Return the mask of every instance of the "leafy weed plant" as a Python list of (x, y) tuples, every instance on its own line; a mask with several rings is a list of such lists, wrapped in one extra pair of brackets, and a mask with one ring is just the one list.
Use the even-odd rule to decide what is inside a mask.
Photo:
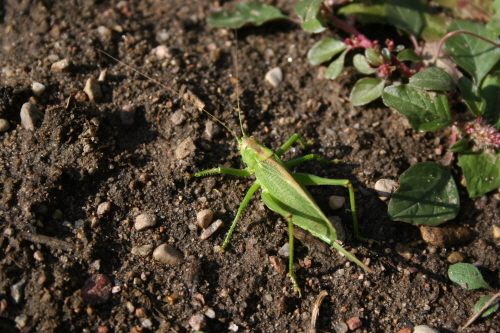
[[(417, 131), (435, 131), (450, 127), (450, 145), (443, 165), (433, 162), (425, 162), (414, 165), (401, 175), (399, 188), (394, 194), (389, 204), (389, 213), (392, 218), (414, 224), (437, 225), (454, 218), (459, 213), (460, 203), (458, 189), (451, 170), (452, 163), (456, 155), (470, 197), (478, 197), (500, 187), (500, 135), (498, 131), (500, 127), (500, 49), (497, 44), (500, 31), (500, 0), (495, 0), (487, 10), (492, 17), (487, 25), (460, 20), (450, 21), (435, 8), (422, 1), (388, 0), (381, 1), (341, 1), (305, 0), (297, 3), (294, 9), (300, 20), (296, 21), (304, 30), (319, 34), (334, 25), (348, 35), (344, 40), (326, 38), (316, 43), (309, 51), (307, 57), (312, 65), (328, 64), (324, 78), (334, 80), (344, 71), (346, 56), (349, 52), (356, 52), (352, 58), (352, 64), (363, 77), (354, 84), (350, 94), (350, 101), (356, 106), (365, 105), (381, 97), (384, 104), (406, 117), (410, 126)], [(238, 28), (248, 24), (260, 25), (272, 20), (289, 19), (275, 7), (254, 2), (238, 4), (235, 10), (216, 13), (207, 19), (210, 25)], [(346, 20), (341, 20), (342, 16), (362, 24), (379, 23), (392, 25), (403, 34), (407, 35), (412, 47), (406, 48), (389, 39), (385, 40), (383, 45), (376, 40), (370, 40)], [(428, 49), (441, 38), (441, 43), (435, 47), (435, 57), (433, 62), (424, 59), (419, 48), (418, 40), (425, 41), (424, 49)], [(447, 62), (439, 57), (442, 44), (452, 60)]]

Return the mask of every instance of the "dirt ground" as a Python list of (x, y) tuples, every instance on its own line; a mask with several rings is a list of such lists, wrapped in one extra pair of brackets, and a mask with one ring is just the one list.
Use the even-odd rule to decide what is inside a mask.
[[(443, 161), (444, 155), (436, 155), (436, 147), (448, 145), (448, 132), (415, 133), (401, 116), (377, 101), (365, 107), (353, 107), (346, 98), (358, 75), (350, 69), (334, 82), (321, 79), (321, 68), (311, 66), (306, 59), (307, 49), (324, 36), (347, 37), (332, 31), (318, 36), (307, 33), (291, 22), (240, 29), (235, 43), (234, 32), (208, 26), (205, 19), (218, 8), (215, 2), (141, 1), (8, 1), (0, 6), (1, 34), (0, 118), (7, 119), (11, 127), (1, 135), (0, 278), (0, 332), (190, 332), (197, 319), (203, 332), (309, 332), (314, 303), (322, 289), (328, 293), (321, 306), (316, 326), (318, 332), (343, 332), (342, 324), (360, 317), (361, 325), (355, 332), (394, 332), (424, 324), (445, 332), (456, 332), (472, 313), (473, 304), (487, 291), (467, 291), (452, 285), (447, 276), (450, 253), (476, 265), (493, 288), (500, 288), (498, 240), (494, 239), (490, 228), (498, 222), (499, 192), (471, 201), (461, 186), (461, 212), (452, 223), (472, 230), (470, 242), (441, 247), (424, 243), (417, 227), (389, 219), (386, 202), (380, 200), (372, 187), (379, 178), (396, 179), (411, 165), (424, 161)], [(294, 170), (329, 178), (348, 179), (354, 183), (361, 233), (380, 242), (370, 244), (349, 236), (343, 244), (376, 271), (370, 275), (318, 240), (310, 237), (296, 241), (296, 272), (303, 296), (298, 298), (286, 273), (280, 272), (280, 263), (289, 261), (277, 253), (288, 242), (287, 221), (264, 206), (257, 194), (248, 206), (226, 252), (217, 251), (244, 195), (252, 183), (252, 178), (221, 175), (189, 179), (186, 174), (218, 166), (243, 168), (235, 140), (227, 131), (180, 97), (97, 52), (102, 49), (182, 94), (188, 90), (206, 104), (205, 108), (240, 134), (236, 106), (234, 59), (237, 53), (241, 103), (246, 134), (256, 136), (264, 145), (276, 149), (295, 132), (315, 141), (311, 148), (291, 148), (284, 159), (315, 153), (344, 163), (325, 166), (313, 161), (296, 166)], [(350, 212), (344, 209), (334, 211), (328, 207), (328, 196), (348, 194), (342, 186), (311, 187), (311, 193), (328, 216), (340, 216), (348, 235), (352, 235)], [(195, 216), (202, 209), (211, 209), (225, 225), (207, 240), (201, 240)], [(171, 266), (154, 259), (152, 250), (164, 243), (179, 251), (181, 262)], [(32, 131), (21, 123), (20, 110), (29, 101), (41, 111), (41, 120)], [(96, 78), (106, 68), (107, 76), (99, 85), (103, 94), (92, 102), (83, 91), (87, 79)], [(476, 322), (468, 332), (500, 332), (498, 314)], [(399, 38), (396, 32), (371, 25), (363, 30), (370, 38)], [(279, 66), (285, 75), (282, 83), (274, 89), (264, 79), (266, 71)], [(156, 225), (140, 230), (133, 225), (140, 213), (156, 217)], [(287, 14), (293, 13), (294, 1), (272, 1)], [(94, 297), (88, 297), (88, 278), (98, 279)], [(186, 156), (181, 159), (179, 146), (189, 137), (195, 145), (185, 147)], [(37, 96), (31, 88), (35, 81), (47, 88)], [(69, 58), (70, 66), (56, 69), (53, 64)], [(151, 51), (162, 44), (166, 46), (166, 53)]]

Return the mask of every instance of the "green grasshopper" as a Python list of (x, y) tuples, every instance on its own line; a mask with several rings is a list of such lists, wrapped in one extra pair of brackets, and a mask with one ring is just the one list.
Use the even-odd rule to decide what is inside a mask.
[[(221, 167), (201, 171), (188, 176), (199, 177), (219, 173), (237, 176), (249, 176), (254, 175), (256, 180), (247, 192), (240, 205), (230, 228), (221, 247), (221, 252), (226, 249), (243, 211), (256, 191), (261, 188), (261, 198), (267, 207), (283, 216), (288, 221), (290, 250), (289, 261), (289, 274), (295, 290), (301, 295), (301, 291), (293, 269), (294, 255), (294, 225), (308, 231), (312, 234), (336, 249), (365, 270), (369, 272), (373, 271), (340, 245), (336, 242), (337, 238), (337, 232), (332, 224), (321, 210), (305, 187), (309, 185), (339, 185), (348, 188), (355, 236), (360, 238), (356, 211), (354, 190), (350, 181), (324, 178), (304, 173), (290, 172), (290, 167), (309, 160), (316, 160), (322, 163), (334, 163), (338, 160), (327, 161), (314, 153), (285, 162), (281, 160), (281, 156), (296, 142), (305, 148), (311, 143), (304, 143), (299, 133), (294, 134), (275, 152), (264, 146), (253, 136), (247, 136), (244, 132), (241, 120), (241, 112), (238, 99), (238, 110), (242, 134), (241, 138), (220, 120), (203, 108), (199, 108), (228, 130), (237, 141), (242, 160), (246, 168), (242, 169), (225, 168)], [(178, 95), (175, 91), (156, 80), (143, 74), (135, 69), (104, 52), (99, 51), (130, 69)], [(196, 106), (194, 102), (189, 102)]]

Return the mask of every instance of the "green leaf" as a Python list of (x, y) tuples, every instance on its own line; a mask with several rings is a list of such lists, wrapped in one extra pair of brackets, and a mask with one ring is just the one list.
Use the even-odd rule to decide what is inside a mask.
[[(479, 86), (485, 76), (500, 59), (500, 50), (494, 46), (471, 35), (461, 33), (450, 37), (446, 40), (445, 45), (446, 49), (450, 54), (455, 62), (474, 78), (475, 84)], [(453, 21), (449, 27), (448, 31), (465, 30), (477, 34), (498, 44), (498, 38), (494, 33), (488, 30), (482, 24), (465, 21)]]
[(381, 4), (377, 4), (371, 5), (367, 3), (349, 3), (339, 8), (338, 13), (339, 15), (350, 16), (356, 16), (357, 21), (359, 21), (362, 25), (371, 24), (369, 23), (387, 24), (387, 20), (385, 18), (385, 6)]
[(356, 54), (353, 58), (353, 64), (354, 66), (360, 73), (365, 74), (372, 74), (376, 72), (376, 69), (371, 67), (368, 62), (365, 56), (364, 56), (360, 54)]
[(295, 5), (294, 10), (304, 23), (316, 17), (317, 13), (319, 12), (321, 3), (325, 0), (305, 0), (299, 2)]
[(364, 105), (369, 103), (380, 97), (382, 93), (385, 86), (385, 80), (378, 78), (364, 78), (357, 81), (353, 88), (349, 97), (354, 106), (359, 106)]
[(288, 17), (282, 14), (280, 10), (275, 7), (257, 2), (250, 2), (246, 3), (237, 3), (235, 10), (223, 10), (208, 17), (207, 21), (211, 26), (220, 27), (239, 28), (248, 24), (252, 24), (259, 26), (269, 21), (279, 19), (288, 19)]
[[(476, 313), (484, 307), (493, 296), (491, 295), (487, 295), (489, 296), (484, 296), (475, 304), (473, 309), (474, 313)], [(498, 300), (497, 302), (493, 302), (481, 315), (482, 318), (488, 317), (490, 315), (494, 313), (498, 310), (499, 306)]]
[(383, 57), (379, 52), (374, 49), (370, 47), (365, 50), (365, 56), (369, 63), (377, 67), (384, 63), (384, 61)]
[(392, 219), (403, 221), (418, 225), (429, 225), (433, 226), (438, 225), (447, 220), (452, 219), (458, 214), (460, 206), (458, 191), (456, 185), (449, 168), (433, 162), (425, 162), (414, 165), (402, 174), (399, 180), (400, 186), (393, 195), (389, 203), (388, 212)]
[(385, 13), (387, 21), (391, 24), (411, 35), (418, 36), (424, 24), (423, 14), (423, 9), (419, 1), (397, 0), (386, 0)]
[(449, 148), (449, 151), (455, 153), (461, 153), (470, 152), (472, 145), (468, 138), (466, 137), (463, 138), (459, 140)]
[(315, 44), (308, 52), (307, 57), (312, 65), (318, 65), (326, 61), (328, 61), (334, 56), (345, 50), (347, 47), (344, 42), (331, 38), (327, 38), (320, 41)]
[(455, 89), (455, 85), (453, 79), (448, 73), (441, 69), (436, 67), (429, 67), (417, 73), (410, 78), (409, 83), (412, 86), (420, 88), (426, 90), (437, 90), (450, 91)]
[(335, 79), (341, 74), (344, 67), (344, 64), (345, 56), (348, 51), (349, 50), (346, 50), (340, 54), (338, 58), (333, 61), (328, 67), (324, 75), (326, 79), (334, 80)]
[(486, 101), (486, 105), (484, 113), (484, 117), (486, 118), (488, 123), (493, 125), (497, 130), (500, 130), (500, 98), (499, 100), (500, 92), (500, 73), (493, 73), (486, 76), (481, 86), (481, 95), (484, 99)]
[(416, 54), (416, 52), (412, 49), (404, 49), (404, 50), (399, 53), (398, 52), (397, 59), (400, 61), (404, 61), (421, 62), (422, 60), (422, 58)]
[(302, 22), (301, 25), (302, 29), (309, 32), (314, 33), (320, 33), (326, 30), (326, 24), (323, 19), (322, 15), (318, 12), (318, 16), (306, 22)]
[(386, 105), (395, 109), (400, 113), (407, 117), (411, 126), (418, 131), (422, 131), (437, 130), (451, 125), (453, 122), (449, 108), (447, 97), (442, 92), (437, 92), (427, 91), (407, 85), (401, 85), (399, 86), (390, 86), (385, 88), (382, 95), (383, 101)]
[(494, 154), (491, 154), (483, 152), (482, 153), (468, 154), (460, 154), (458, 157), (458, 164), (462, 169), (467, 185), (468, 192), (470, 197), (473, 198), (481, 196), (488, 192), (500, 187), (500, 153)]
[(467, 76), (462, 76), (458, 81), (458, 86), (462, 94), (462, 98), (473, 114), (477, 117), (481, 117), (484, 112), (486, 107), (486, 103), (485, 99), (480, 96), (480, 92), (477, 86), (474, 85), (471, 80), (466, 77)]
[(466, 263), (458, 263), (449, 267), (448, 272), (448, 276), (451, 281), (456, 285), (464, 289), (470, 290), (481, 289), (479, 288), (492, 289), (484, 280), (481, 274), (477, 268), (470, 264)]

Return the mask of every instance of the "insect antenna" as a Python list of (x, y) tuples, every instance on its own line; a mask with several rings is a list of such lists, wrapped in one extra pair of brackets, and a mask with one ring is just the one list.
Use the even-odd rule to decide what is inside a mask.
[(238, 41), (237, 30), (234, 31), (235, 35), (235, 39), (234, 50), (233, 52), (235, 56), (234, 59), (234, 63), (236, 78), (236, 90), (235, 90), (237, 102), (237, 108), (239, 121), (242, 134), (243, 137), (246, 137), (245, 131), (244, 131), (242, 119), (241, 114), (240, 101), (239, 80), (239, 70), (238, 53), (237, 44), (238, 46)]
[[(185, 98), (171, 88), (157, 80), (141, 72), (135, 68), (114, 57), (108, 53), (102, 50), (98, 49), (98, 53), (99, 52), (116, 61), (120, 64), (140, 75), (148, 79), (186, 101), (203, 112), (207, 114), (226, 129), (231, 135), (235, 137), (238, 142), (239, 138), (234, 131), (230, 129), (227, 125), (214, 115), (198, 105), (193, 101), (189, 99)], [(240, 118), (240, 127), (241, 125), (241, 116)], [(238, 99), (238, 106), (239, 104), (239, 97)]]

